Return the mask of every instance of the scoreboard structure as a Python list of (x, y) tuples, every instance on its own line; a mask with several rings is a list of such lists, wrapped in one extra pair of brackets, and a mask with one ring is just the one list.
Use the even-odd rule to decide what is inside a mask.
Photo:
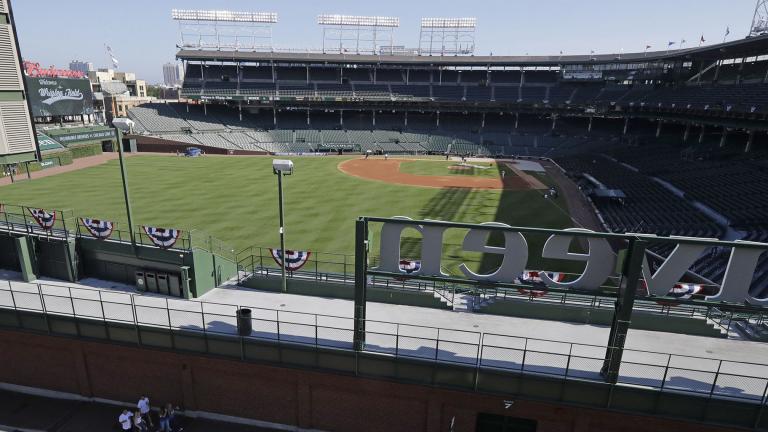
[(26, 89), (21, 67), (21, 57), (12, 12), (10, 0), (0, 0), (0, 166), (14, 167), (18, 164), (38, 159), (39, 153)]

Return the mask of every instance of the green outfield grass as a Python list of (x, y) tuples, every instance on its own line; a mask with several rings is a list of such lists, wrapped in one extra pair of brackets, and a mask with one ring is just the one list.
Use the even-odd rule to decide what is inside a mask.
[[(562, 201), (544, 199), (538, 191), (474, 191), (466, 189), (438, 189), (391, 185), (359, 179), (341, 173), (336, 166), (344, 159), (337, 157), (294, 157), (296, 173), (285, 180), (287, 248), (350, 254), (354, 252), (354, 221), (359, 216), (403, 216), (475, 223), (498, 221), (514, 225), (561, 229), (572, 226)], [(174, 228), (201, 229), (217, 237), (238, 251), (253, 245), (270, 247), (279, 245), (276, 177), (272, 174), (270, 157), (221, 157), (185, 158), (143, 155), (129, 158), (127, 163), (135, 223)], [(124, 222), (124, 207), (118, 162), (113, 161), (104, 165), (45, 178), (0, 187), (0, 202), (54, 209), (72, 209), (75, 215)], [(463, 231), (446, 233), (446, 257), (450, 260), (467, 259), (479, 263), (480, 257), (460, 253)], [(403, 164), (409, 169), (447, 171), (446, 166), (453, 162), (411, 162)], [(539, 249), (544, 238), (529, 238), (532, 254)], [(417, 254), (417, 249), (409, 250), (406, 239), (403, 254)], [(546, 183), (551, 183), (547, 176), (538, 176)]]
[(401, 163), (400, 167), (400, 171), (408, 174), (436, 176), (455, 175), (485, 177), (499, 177), (499, 172), (495, 163), (481, 162), (469, 164), (482, 167), (488, 167), (488, 169), (470, 167), (469, 169), (458, 170), (449, 168), (460, 163), (455, 161), (437, 160), (431, 161), (415, 160)]

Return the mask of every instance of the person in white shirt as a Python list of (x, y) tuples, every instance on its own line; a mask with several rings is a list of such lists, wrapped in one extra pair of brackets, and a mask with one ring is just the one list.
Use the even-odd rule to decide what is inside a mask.
[(149, 398), (144, 395), (138, 400), (137, 407), (143, 419), (150, 427), (154, 427), (151, 417), (150, 412), (151, 411)]
[(133, 414), (126, 409), (124, 409), (122, 413), (119, 417), (118, 419), (121, 426), (122, 430), (131, 430), (132, 428), (132, 420)]
[(141, 414), (139, 410), (136, 410), (135, 414), (133, 418), (134, 422), (134, 430), (137, 432), (147, 432), (148, 430), (147, 424), (142, 418)]

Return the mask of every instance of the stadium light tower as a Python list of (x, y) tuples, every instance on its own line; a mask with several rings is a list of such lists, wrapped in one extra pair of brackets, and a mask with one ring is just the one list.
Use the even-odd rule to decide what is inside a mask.
[(422, 18), (419, 40), (419, 55), (469, 55), (474, 53), (475, 47), (475, 33), (477, 21), (476, 18), (469, 17), (465, 18)]
[(131, 243), (134, 247), (136, 243), (133, 227), (133, 221), (131, 204), (128, 185), (127, 172), (124, 159), (123, 138), (123, 133), (130, 133), (134, 126), (134, 122), (127, 118), (114, 118), (112, 123), (116, 130), (117, 134), (117, 142), (122, 183), (130, 238), (131, 238)]
[(755, 11), (753, 17), (752, 23), (748, 37), (760, 36), (761, 35), (768, 34), (768, 0), (758, 0), (756, 4)]
[(282, 181), (284, 175), (292, 175), (294, 170), (294, 165), (292, 161), (288, 160), (276, 160), (278, 159), (272, 161), (273, 173), (278, 177), (279, 221), (280, 225), (279, 232), (280, 236), (281, 271), (281, 276), (282, 292), (287, 292), (287, 283), (286, 270), (287, 264), (285, 244), (284, 208), (283, 190)]
[(278, 17), (276, 13), (266, 12), (241, 12), (217, 10), (187, 10), (173, 9), (171, 14), (173, 20), (178, 21), (181, 35), (181, 48), (197, 49), (234, 50), (272, 50), (272, 25), (278, 22)]
[(377, 16), (358, 16), (327, 14), (318, 15), (317, 23), (323, 27), (323, 54), (328, 50), (334, 52), (338, 49), (338, 53), (371, 54), (381, 54), (379, 42), (388, 41), (391, 55), (394, 48), (394, 29), (399, 27), (400, 22), (398, 17)]

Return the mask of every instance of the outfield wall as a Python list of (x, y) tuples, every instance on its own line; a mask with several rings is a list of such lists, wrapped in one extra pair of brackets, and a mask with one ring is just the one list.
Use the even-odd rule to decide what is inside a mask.
[(268, 155), (268, 152), (263, 152), (240, 150), (230, 150), (198, 144), (185, 143), (140, 135), (126, 135), (125, 139), (135, 139), (137, 144), (137, 150), (140, 152), (163, 153), (172, 153), (183, 152), (190, 147), (196, 147), (202, 149), (206, 154), (227, 155)]
[[(492, 416), (510, 417), (535, 422), (538, 432), (573, 431), (632, 431), (716, 432), (734, 430), (733, 426), (754, 427), (756, 408), (739, 403), (625, 387), (525, 375), (486, 373), (477, 376), (458, 367), (343, 351), (333, 351), (286, 345), (248, 343), (245, 347), (246, 362), (239, 359), (240, 347), (235, 343), (233, 354), (225, 350), (230, 341), (206, 340), (206, 346), (220, 354), (204, 356), (181, 351), (185, 344), (173, 351), (147, 348), (146, 343), (156, 344), (163, 340), (149, 332), (137, 332), (129, 326), (113, 326), (112, 334), (143, 335), (139, 345), (110, 343), (10, 330), (0, 330), (0, 362), (7, 366), (0, 369), (0, 382), (64, 392), (89, 398), (101, 398), (133, 404), (139, 395), (146, 395), (156, 404), (171, 402), (185, 409), (235, 416), (306, 429), (345, 431), (478, 431), (478, 418)], [(186, 342), (192, 350), (196, 345), (193, 337)], [(36, 319), (31, 315), (23, 318), (28, 323)], [(728, 423), (729, 427), (712, 425), (719, 422)]]

